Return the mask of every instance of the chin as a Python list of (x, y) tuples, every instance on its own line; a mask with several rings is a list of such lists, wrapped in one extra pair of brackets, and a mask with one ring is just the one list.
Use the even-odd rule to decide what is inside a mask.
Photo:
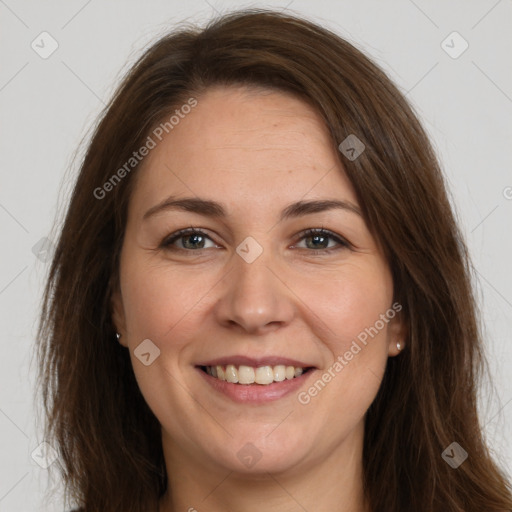
[(307, 448), (304, 443), (304, 435), (292, 434), (284, 431), (279, 434), (269, 429), (270, 434), (261, 434), (261, 430), (251, 434), (235, 436), (226, 443), (217, 447), (212, 457), (216, 464), (221, 464), (226, 470), (242, 474), (255, 476), (261, 474), (286, 472), (297, 466), (307, 455)]

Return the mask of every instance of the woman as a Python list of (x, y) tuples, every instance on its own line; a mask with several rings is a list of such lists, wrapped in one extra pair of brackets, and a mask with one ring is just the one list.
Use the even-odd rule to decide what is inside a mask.
[(438, 163), (423, 129), (405, 99), (380, 69), (346, 41), (308, 21), (263, 9), (229, 13), (203, 29), (184, 29), (161, 39), (141, 57), (119, 88), (94, 133), (75, 186), (50, 273), (42, 316), (40, 355), (43, 396), (47, 415), (47, 440), (58, 446), (68, 497), (86, 511), (268, 510), (464, 512), (512, 510), (511, 485), (488, 453), (477, 418), (476, 391), (484, 361), (471, 286), (468, 255), (453, 216)]

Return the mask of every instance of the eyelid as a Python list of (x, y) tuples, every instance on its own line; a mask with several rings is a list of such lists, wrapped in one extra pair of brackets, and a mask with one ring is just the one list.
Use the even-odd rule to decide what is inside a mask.
[(307, 250), (310, 252), (315, 253), (330, 252), (344, 248), (352, 249), (353, 247), (351, 243), (345, 238), (323, 227), (318, 228), (309, 228), (301, 232), (297, 236), (297, 240), (300, 241), (309, 236), (322, 235), (330, 238), (336, 241), (340, 247), (332, 247), (327, 249)]
[[(296, 241), (292, 247), (298, 242), (309, 236), (322, 235), (335, 241), (339, 245), (336, 247), (332, 247), (325, 249), (312, 249), (298, 248), (314, 254), (319, 254), (328, 253), (342, 249), (352, 249), (353, 247), (351, 243), (343, 237), (323, 227), (318, 228), (309, 228), (302, 231), (296, 236)], [(218, 245), (215, 241), (204, 228), (189, 226), (191, 227), (181, 229), (165, 237), (160, 244), (159, 247), (163, 249), (168, 249), (174, 242), (187, 235), (198, 234), (209, 239), (214, 243)], [(179, 248), (175, 248), (175, 250), (187, 252), (199, 252), (206, 249), (191, 250)]]
[[(203, 236), (209, 239), (213, 242), (218, 245), (212, 237), (208, 233), (204, 228), (199, 228), (191, 226), (190, 227), (181, 229), (170, 234), (163, 238), (162, 242), (159, 245), (159, 247), (165, 249), (169, 247), (173, 243), (183, 237), (187, 235), (198, 234)], [(185, 251), (189, 252), (193, 252), (185, 249), (178, 248), (176, 249)]]

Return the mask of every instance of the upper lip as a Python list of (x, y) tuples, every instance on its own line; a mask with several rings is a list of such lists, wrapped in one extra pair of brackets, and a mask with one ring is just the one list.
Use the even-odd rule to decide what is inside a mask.
[(314, 367), (313, 365), (286, 357), (276, 356), (269, 356), (258, 358), (254, 358), (238, 355), (229, 356), (213, 359), (199, 363), (197, 366), (224, 366), (230, 364), (237, 366), (243, 365), (252, 367), (273, 366), (281, 365), (299, 367), (305, 368)]

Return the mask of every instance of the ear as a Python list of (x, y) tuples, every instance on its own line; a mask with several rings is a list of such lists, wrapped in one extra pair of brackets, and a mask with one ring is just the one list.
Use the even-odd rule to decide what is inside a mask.
[[(395, 302), (392, 309), (396, 312), (395, 316), (389, 320), (388, 327), (388, 355), (392, 357), (396, 356), (403, 352), (406, 345), (407, 336), (409, 330), (404, 315), (402, 311), (402, 307), (399, 303)], [(400, 344), (400, 351), (398, 348), (398, 344)]]
[(120, 334), (119, 343), (127, 348), (128, 345), (126, 341), (126, 325), (124, 307), (121, 292), (119, 286), (115, 286), (114, 290), (112, 291), (111, 298), (111, 310), (112, 320), (115, 328), (118, 334)]

